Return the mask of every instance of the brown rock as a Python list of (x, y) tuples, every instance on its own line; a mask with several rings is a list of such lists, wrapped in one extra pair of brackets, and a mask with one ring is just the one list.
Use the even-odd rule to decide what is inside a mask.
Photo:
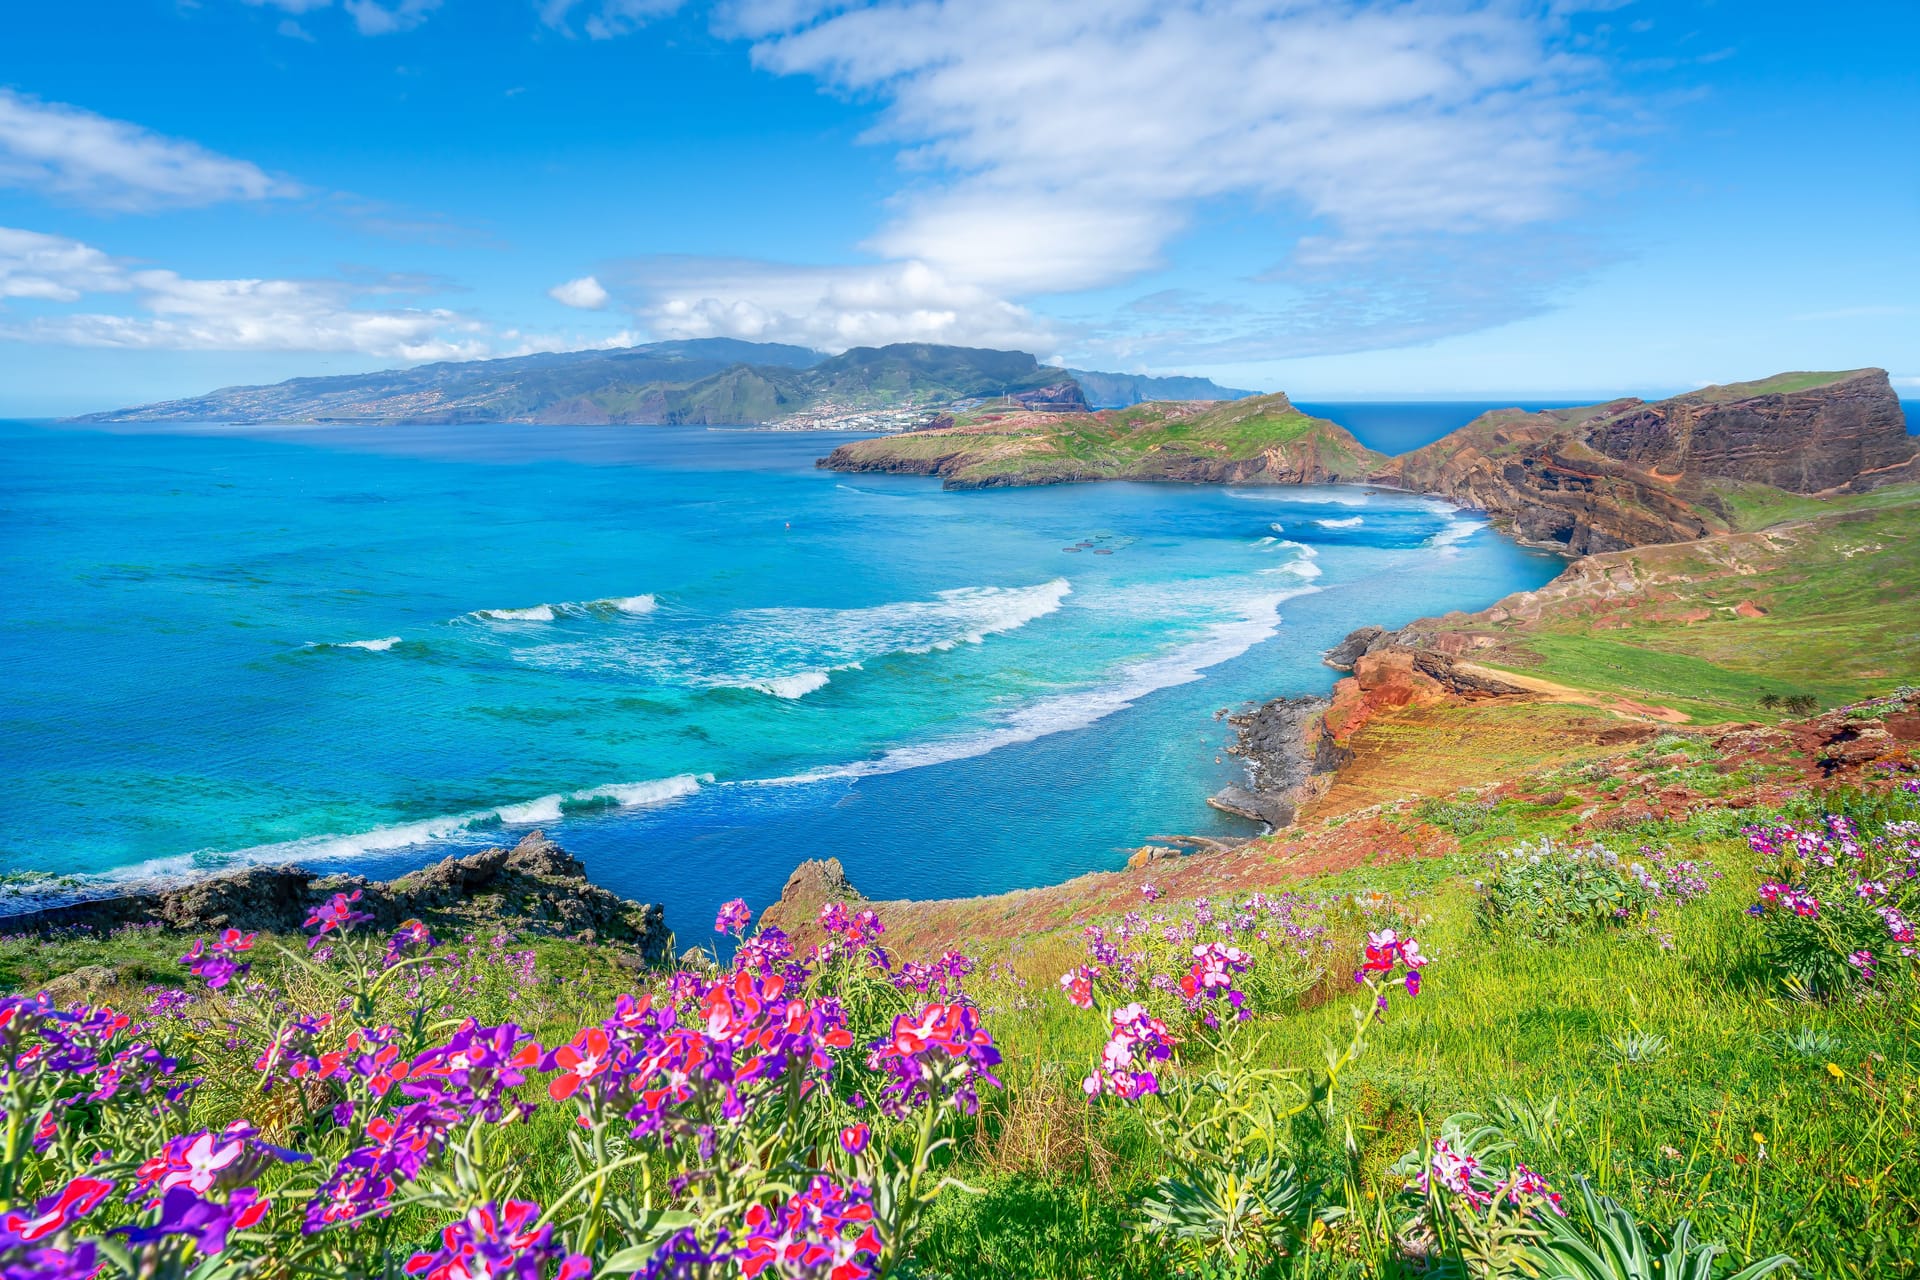
[(1749, 600), (1743, 600), (1734, 607), (1734, 614), (1744, 618), (1760, 618), (1768, 615), (1768, 610)]

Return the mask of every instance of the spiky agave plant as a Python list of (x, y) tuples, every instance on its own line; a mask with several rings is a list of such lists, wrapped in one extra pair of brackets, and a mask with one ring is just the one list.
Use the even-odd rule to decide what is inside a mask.
[[(1651, 1246), (1633, 1215), (1611, 1198), (1597, 1194), (1584, 1181), (1581, 1186), (1591, 1238), (1560, 1218), (1548, 1221), (1549, 1236), (1531, 1249), (1543, 1280), (1713, 1280), (1713, 1264), (1728, 1248), (1722, 1242), (1695, 1242), (1690, 1221), (1682, 1218), (1673, 1229), (1671, 1246), (1662, 1253)], [(1722, 1280), (1755, 1280), (1794, 1265), (1790, 1255), (1777, 1254), (1750, 1264)]]

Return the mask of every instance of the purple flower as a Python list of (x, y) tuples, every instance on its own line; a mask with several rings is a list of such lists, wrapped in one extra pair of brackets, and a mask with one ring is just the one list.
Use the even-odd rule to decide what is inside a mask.
[(161, 1203), (159, 1219), (152, 1227), (115, 1227), (114, 1232), (124, 1234), (131, 1245), (143, 1245), (174, 1235), (190, 1236), (201, 1253), (212, 1255), (224, 1251), (229, 1232), (255, 1226), (270, 1209), (272, 1203), (251, 1187), (234, 1191), (224, 1204), (204, 1199), (187, 1186), (181, 1185), (169, 1189)]
[(738, 936), (743, 935), (751, 921), (751, 912), (744, 899), (735, 898), (722, 906), (717, 914), (714, 927), (716, 932)]

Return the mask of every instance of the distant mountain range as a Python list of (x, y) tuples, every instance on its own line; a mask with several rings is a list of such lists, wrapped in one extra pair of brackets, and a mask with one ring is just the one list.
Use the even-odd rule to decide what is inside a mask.
[(854, 348), (834, 357), (796, 346), (715, 338), (478, 361), (438, 363), (376, 373), (297, 378), (273, 385), (223, 388), (207, 395), (81, 416), (79, 422), (196, 421), (231, 422), (453, 423), (480, 422), (841, 426), (899, 428), (930, 420), (947, 407), (1003, 399), (1027, 409), (1070, 411), (1127, 406), (1147, 399), (1232, 400), (1253, 394), (1192, 377), (1161, 378), (1071, 370), (1041, 364), (1028, 353), (928, 344)]

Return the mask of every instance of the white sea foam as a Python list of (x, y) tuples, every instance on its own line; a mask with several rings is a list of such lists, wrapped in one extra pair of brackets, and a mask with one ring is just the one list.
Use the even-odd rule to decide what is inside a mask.
[[(892, 748), (873, 759), (817, 769), (793, 776), (749, 782), (741, 785), (792, 785), (900, 772), (983, 755), (998, 749), (1089, 726), (1156, 691), (1201, 679), (1207, 669), (1236, 657), (1275, 634), (1282, 622), (1277, 610), (1284, 601), (1319, 590), (1305, 585), (1293, 589), (1250, 596), (1237, 602), (1238, 616), (1207, 625), (1198, 638), (1167, 653), (1123, 666), (1109, 683), (1089, 689), (1041, 698), (1003, 713), (996, 725), (971, 734)], [(1190, 584), (1177, 584), (1170, 590), (1179, 590)]]
[(396, 635), (377, 639), (341, 642), (309, 642), (308, 648), (353, 649), (374, 652), (385, 652), (401, 642), (402, 637)]
[(1485, 521), (1464, 519), (1450, 512), (1448, 521), (1441, 529), (1427, 539), (1424, 545), (1431, 548), (1451, 549), (1488, 526)]
[(1290, 540), (1281, 540), (1276, 543), (1276, 549), (1290, 549), (1296, 554), (1287, 563), (1257, 571), (1262, 575), (1290, 575), (1308, 582), (1321, 576), (1324, 569), (1317, 563), (1318, 553), (1314, 547)]
[(554, 823), (570, 813), (612, 808), (633, 809), (661, 806), (698, 792), (714, 776), (690, 774), (630, 783), (614, 784), (539, 797), (532, 800), (385, 826), (350, 834), (329, 834), (227, 851), (204, 850), (189, 854), (151, 860), (101, 875), (76, 877), (81, 896), (123, 891), (144, 885), (176, 885), (183, 878), (247, 866), (351, 860), (435, 844), (501, 827), (524, 827)]
[(1356, 527), (1363, 524), (1365, 518), (1358, 516), (1338, 519), (1318, 519), (1314, 522), (1321, 527), (1331, 529)]
[(650, 593), (621, 597), (610, 597), (580, 602), (545, 603), (523, 608), (479, 609), (463, 616), (462, 620), (486, 622), (552, 622), (562, 617), (606, 617), (614, 614), (643, 615), (654, 612), (658, 606), (658, 599)]
[(656, 685), (690, 688), (749, 688), (783, 698), (799, 698), (824, 686), (833, 674), (889, 654), (923, 654), (983, 642), (989, 637), (1010, 632), (1057, 611), (1073, 589), (1065, 577), (1025, 587), (964, 587), (941, 592), (931, 599), (843, 609), (786, 607), (740, 610), (714, 618), (678, 620), (687, 624), (567, 638), (515, 650), (516, 661), (552, 670), (617, 671)]
[(825, 671), (808, 671), (791, 675), (744, 682), (734, 687), (748, 688), (786, 699), (798, 699), (827, 685), (830, 681), (830, 673)]

